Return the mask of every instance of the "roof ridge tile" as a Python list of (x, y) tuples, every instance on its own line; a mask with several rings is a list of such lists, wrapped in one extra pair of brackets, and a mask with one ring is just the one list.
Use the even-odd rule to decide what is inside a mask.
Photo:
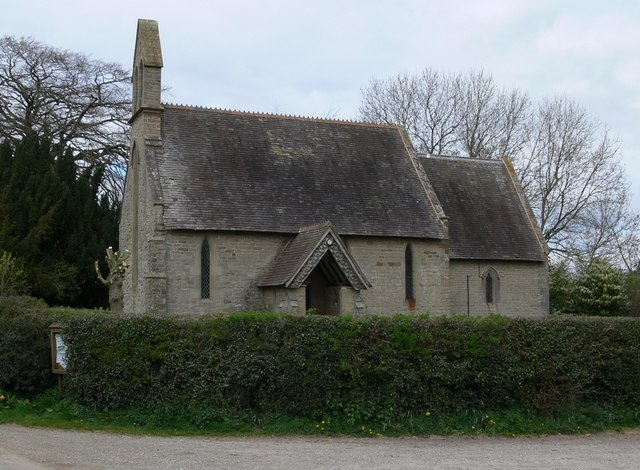
[(358, 120), (307, 116), (280, 113), (262, 112), (257, 112), (226, 108), (195, 105), (189, 105), (174, 103), (162, 103), (166, 107), (187, 110), (200, 110), (224, 113), (260, 117), (295, 120), (311, 122), (321, 122), (341, 124), (370, 127), (396, 129), (398, 125), (382, 124)]
[(498, 158), (489, 158), (473, 157), (462, 155), (436, 155), (432, 154), (418, 153), (418, 157), (425, 159), (451, 160), (455, 160), (469, 162), (494, 162), (502, 165), (502, 160)]

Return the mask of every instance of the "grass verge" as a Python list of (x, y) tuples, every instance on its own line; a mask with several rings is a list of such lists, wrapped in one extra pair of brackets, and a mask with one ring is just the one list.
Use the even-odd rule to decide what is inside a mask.
[(490, 411), (471, 410), (458, 413), (441, 414), (427, 411), (420, 415), (405, 414), (370, 420), (360, 420), (351, 415), (327, 416), (316, 420), (274, 413), (259, 414), (248, 412), (224, 413), (206, 406), (185, 406), (161, 404), (142, 408), (107, 412), (87, 409), (71, 402), (56, 390), (51, 390), (33, 399), (24, 399), (0, 392), (0, 423), (12, 423), (30, 426), (40, 426), (66, 429), (97, 430), (137, 434), (168, 435), (342, 435), (369, 437), (382, 436), (428, 436), (432, 435), (451, 436), (509, 436), (561, 434), (584, 434), (607, 431), (620, 431), (631, 428), (640, 428), (640, 408), (604, 409), (594, 405), (585, 405), (544, 413), (537, 412), (531, 408), (519, 407)]

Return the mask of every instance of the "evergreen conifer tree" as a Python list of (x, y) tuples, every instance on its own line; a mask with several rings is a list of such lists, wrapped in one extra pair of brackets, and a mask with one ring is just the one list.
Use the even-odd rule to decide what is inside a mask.
[[(107, 305), (107, 291), (96, 278), (93, 269), (93, 260), (101, 258), (105, 246), (114, 245), (117, 235), (117, 207), (112, 206), (107, 199), (99, 194), (99, 186), (102, 180), (103, 169), (99, 167), (88, 167), (78, 172), (73, 154), (68, 150), (64, 152), (52, 152), (51, 143), (29, 134), (13, 148), (7, 141), (0, 148), (0, 249), (11, 253), (22, 262), (28, 273), (33, 295), (44, 299), (50, 303), (89, 307)], [(61, 155), (56, 159), (53, 154)]]

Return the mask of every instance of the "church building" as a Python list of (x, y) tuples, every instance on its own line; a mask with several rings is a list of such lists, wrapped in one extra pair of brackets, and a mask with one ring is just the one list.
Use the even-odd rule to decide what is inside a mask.
[(161, 102), (163, 61), (157, 21), (139, 19), (133, 66), (133, 107), (130, 156), (120, 224), (120, 248), (131, 251), (131, 264), (123, 283), (125, 313), (145, 312), (199, 315), (208, 313), (256, 310), (330, 314), (392, 314), (397, 313), (543, 315), (548, 314), (548, 268), (545, 242), (510, 161), (417, 155), (404, 129), (397, 126), (174, 105)]

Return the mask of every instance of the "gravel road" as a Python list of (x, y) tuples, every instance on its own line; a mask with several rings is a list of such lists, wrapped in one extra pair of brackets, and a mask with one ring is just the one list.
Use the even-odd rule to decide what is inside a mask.
[(335, 438), (300, 437), (161, 437), (125, 435), (100, 432), (72, 431), (25, 427), (14, 425), (0, 425), (0, 469), (22, 470), (41, 469), (306, 469), (509, 469), (640, 469), (640, 432), (608, 433), (585, 436), (567, 436), (504, 438)]

